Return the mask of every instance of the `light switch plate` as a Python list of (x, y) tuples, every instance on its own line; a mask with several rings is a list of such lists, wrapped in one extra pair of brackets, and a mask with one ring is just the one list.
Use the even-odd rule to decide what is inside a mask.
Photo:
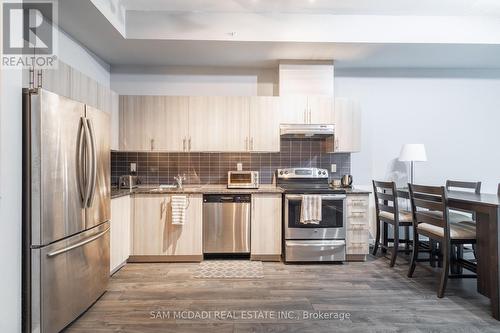
[(130, 171), (131, 173), (136, 172), (136, 163), (130, 163)]
[(337, 172), (337, 168), (336, 164), (331, 164), (331, 168), (330, 172), (332, 173), (336, 173)]

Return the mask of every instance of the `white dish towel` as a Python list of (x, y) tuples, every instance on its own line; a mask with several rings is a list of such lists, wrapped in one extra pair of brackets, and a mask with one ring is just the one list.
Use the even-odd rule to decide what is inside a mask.
[(175, 225), (184, 225), (186, 220), (186, 211), (188, 199), (187, 196), (183, 195), (173, 195), (171, 198), (171, 206), (172, 224)]
[(302, 195), (301, 211), (300, 222), (302, 224), (319, 224), (322, 219), (322, 199), (320, 195)]

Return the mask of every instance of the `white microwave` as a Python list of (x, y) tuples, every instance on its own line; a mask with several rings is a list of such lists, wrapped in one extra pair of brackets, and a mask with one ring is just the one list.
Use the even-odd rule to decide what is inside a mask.
[(243, 189), (247, 188), (254, 189), (259, 188), (259, 171), (228, 171), (228, 181), (227, 186), (228, 188)]

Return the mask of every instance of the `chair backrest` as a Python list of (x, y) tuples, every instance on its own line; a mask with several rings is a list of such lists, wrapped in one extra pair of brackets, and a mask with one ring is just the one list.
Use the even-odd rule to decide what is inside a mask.
[(474, 191), (474, 193), (479, 194), (481, 190), (481, 182), (471, 182), (459, 181), (447, 180), (446, 183), (446, 188), (448, 191), (451, 190), (457, 190), (461, 191), (469, 189)]
[(446, 239), (449, 239), (450, 234), (449, 229), (447, 202), (447, 196), (445, 187), (427, 186), (409, 184), (410, 199), (412, 208), (414, 226), (416, 227), (421, 223), (427, 223), (444, 229), (444, 234)]
[(387, 212), (393, 214), (395, 219), (399, 219), (399, 214), (397, 193), (396, 186), (394, 182), (387, 182), (377, 181), (373, 180), (373, 186), (375, 202), (376, 212), (378, 217), (381, 211)]

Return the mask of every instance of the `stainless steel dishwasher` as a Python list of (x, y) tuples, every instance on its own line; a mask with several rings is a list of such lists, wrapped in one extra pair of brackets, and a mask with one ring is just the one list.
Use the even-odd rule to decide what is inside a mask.
[(251, 195), (203, 195), (203, 248), (204, 254), (217, 254), (250, 253), (250, 213)]

